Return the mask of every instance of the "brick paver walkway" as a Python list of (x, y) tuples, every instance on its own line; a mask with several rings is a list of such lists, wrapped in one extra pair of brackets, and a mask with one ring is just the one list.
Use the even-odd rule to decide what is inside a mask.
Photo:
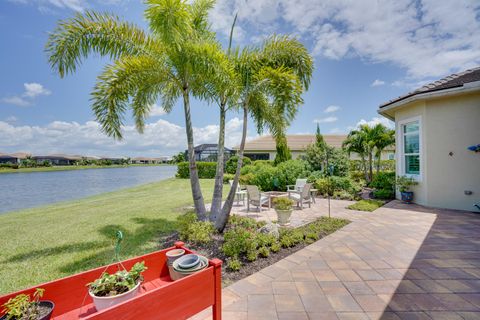
[(342, 208), (341, 202), (336, 202), (335, 216), (349, 218), (353, 222), (341, 230), (256, 273), (223, 289), (223, 319), (470, 319), (480, 319), (480, 216), (472, 213), (426, 208), (414, 205), (407, 205), (394, 201), (372, 213), (359, 213)]

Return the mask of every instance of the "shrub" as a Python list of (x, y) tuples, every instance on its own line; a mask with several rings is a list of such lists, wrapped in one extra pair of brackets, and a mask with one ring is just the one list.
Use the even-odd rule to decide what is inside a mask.
[(257, 250), (253, 250), (248, 252), (247, 253), (246, 257), (249, 262), (252, 262), (257, 260), (258, 256), (258, 252)]
[(277, 241), (273, 243), (270, 247), (270, 251), (274, 253), (278, 252), (279, 251), (281, 247), (279, 241), (278, 243)]
[(268, 257), (270, 253), (270, 249), (267, 247), (265, 246), (263, 246), (259, 248), (258, 253), (261, 257), (266, 258)]
[(383, 201), (375, 200), (361, 200), (356, 203), (349, 206), (347, 208), (352, 210), (365, 211), (371, 212), (382, 206), (384, 203)]
[(233, 174), (224, 173), (223, 178), (223, 182), (224, 184), (228, 184), (230, 180), (234, 180), (235, 175)]
[(285, 191), (287, 189), (287, 185), (292, 185), (296, 183), (296, 179), (303, 178), (307, 178), (311, 172), (309, 164), (305, 161), (301, 160), (289, 160), (279, 164), (277, 167), (278, 171), (278, 182), (277, 190)]
[(239, 183), (242, 185), (251, 185), (254, 178), (254, 174), (250, 173), (248, 173), (246, 174), (240, 175), (239, 179)]
[(285, 185), (285, 182), (280, 182), (279, 180), (280, 176), (278, 172), (278, 168), (266, 165), (265, 166), (261, 166), (253, 173), (253, 177), (250, 183), (258, 186), (260, 190), (265, 191), (275, 190), (279, 190), (280, 185)]
[(369, 186), (376, 189), (394, 190), (395, 188), (395, 172), (379, 172), (375, 174), (374, 174), (373, 178)]
[[(235, 155), (235, 156), (230, 157), (226, 162), (225, 167), (225, 172), (229, 174), (235, 174), (239, 157)], [(251, 164), (252, 162), (250, 158), (244, 156), (242, 162), (242, 168), (246, 166)]]
[[(216, 171), (216, 163), (214, 162), (196, 162), (199, 178), (204, 179), (212, 179), (215, 177)], [(189, 166), (189, 162), (181, 162), (177, 164), (177, 172), (176, 177), (185, 179), (190, 177)]]
[(320, 195), (328, 195), (333, 196), (336, 191), (343, 191), (350, 194), (353, 198), (361, 189), (360, 186), (348, 177), (342, 177), (333, 176), (319, 179), (315, 182), (315, 186), (318, 190)]
[(293, 205), (295, 202), (289, 198), (285, 197), (277, 197), (273, 199), (273, 202), (275, 209), (282, 210), (291, 210)]
[(365, 186), (366, 185), (365, 174), (363, 171), (350, 171), (349, 174), (350, 179), (351, 179), (355, 182), (361, 185), (361, 186)]
[(315, 183), (315, 181), (319, 179), (324, 177), (324, 175), (322, 171), (314, 171), (308, 176), (307, 181), (309, 183)]
[(395, 196), (395, 194), (393, 190), (380, 189), (378, 190), (374, 190), (373, 193), (374, 197), (378, 199), (393, 199)]
[(187, 241), (198, 244), (204, 244), (209, 243), (212, 239), (212, 235), (214, 232), (214, 227), (212, 223), (207, 221), (198, 221), (195, 213), (187, 213), (182, 215), (177, 218), (178, 227), (178, 231), (182, 240)]
[(311, 232), (305, 232), (305, 242), (309, 244), (314, 242), (318, 240), (319, 240), (319, 234), (316, 232), (309, 231)]
[(251, 230), (255, 230), (260, 227), (261, 227), (261, 224), (254, 219), (249, 217), (245, 217), (238, 215), (230, 215), (229, 217), (229, 221), (228, 221), (231, 228), (238, 228), (238, 227), (247, 229)]
[(333, 195), (333, 196), (335, 199), (346, 200), (353, 200), (355, 199), (354, 195), (346, 191), (342, 190), (343, 191), (335, 191)]
[(281, 246), (286, 248), (295, 246), (303, 241), (304, 237), (302, 230), (298, 229), (292, 229), (284, 228), (280, 230), (280, 239), (279, 239)]
[(231, 270), (232, 271), (239, 271), (242, 265), (238, 257), (234, 257), (230, 259), (229, 259), (227, 263), (227, 268)]
[(255, 241), (255, 237), (254, 233), (243, 228), (239, 227), (226, 231), (224, 234), (224, 242), (222, 246), (222, 250), (225, 255), (231, 257), (240, 256), (238, 255), (245, 254), (253, 249), (254, 246), (256, 250), (257, 244)]
[(263, 233), (258, 233), (256, 236), (256, 241), (259, 247), (269, 247), (273, 245), (277, 240), (275, 236), (271, 234)]

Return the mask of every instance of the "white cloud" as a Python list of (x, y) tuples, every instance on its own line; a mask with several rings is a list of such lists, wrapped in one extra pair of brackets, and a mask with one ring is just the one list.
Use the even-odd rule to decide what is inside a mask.
[(385, 84), (385, 81), (378, 79), (377, 79), (373, 81), (371, 85), (371, 87), (381, 86)]
[(5, 117), (5, 122), (10, 123), (14, 123), (18, 121), (18, 118), (14, 116), (10, 116), (6, 118)]
[(332, 123), (337, 121), (339, 119), (335, 116), (330, 116), (328, 117), (317, 119), (314, 120), (314, 123)]
[(361, 126), (362, 125), (367, 125), (371, 127), (375, 126), (377, 124), (382, 124), (386, 126), (388, 128), (393, 129), (394, 127), (394, 123), (386, 118), (382, 117), (374, 117), (370, 120), (361, 119), (360, 122), (359, 120), (355, 126), (348, 127), (349, 130), (357, 128)]
[(480, 64), (480, 18), (480, 2), (473, 0), (448, 1), (422, 0), (415, 2), (408, 0), (392, 0), (388, 1), (366, 0), (361, 1), (339, 0), (314, 1), (308, 0), (258, 0), (254, 1), (236, 0), (218, 0), (215, 10), (215, 14), (211, 16), (214, 28), (227, 36), (230, 24), (225, 21), (237, 11), (239, 12), (239, 25), (243, 32), (248, 29), (248, 38), (255, 37), (274, 28), (282, 30), (288, 28), (288, 32), (299, 35), (316, 56), (334, 59), (341, 59), (345, 57), (358, 57), (373, 63), (392, 63), (406, 70), (409, 78), (418, 79), (441, 76)]
[[(2, 141), (2, 151), (13, 152), (20, 150), (26, 150), (35, 154), (63, 153), (93, 155), (128, 156), (136, 156), (143, 155), (147, 156), (170, 155), (186, 149), (186, 141), (185, 128), (162, 119), (146, 124), (144, 134), (139, 134), (132, 125), (123, 127), (124, 139), (120, 141), (116, 141), (101, 132), (99, 124), (93, 120), (82, 124), (75, 122), (54, 121), (44, 126), (31, 126), (27, 125), (17, 126), (6, 121), (0, 121), (0, 141)], [(216, 124), (194, 128), (194, 138), (196, 144), (209, 143), (217, 143), (219, 128)], [(232, 147), (240, 142), (241, 135), (242, 121), (236, 117), (226, 122), (226, 147)]]
[(45, 88), (41, 84), (37, 83), (24, 83), (25, 90), (24, 95), (25, 97), (34, 98), (37, 96), (42, 95), (50, 95), (51, 91)]
[(91, 1), (83, 0), (7, 0), (13, 3), (21, 4), (26, 5), (36, 5), (41, 12), (45, 13), (49, 13), (54, 12), (54, 9), (67, 9), (75, 11), (82, 11), (87, 8), (91, 7), (92, 4), (97, 3), (103, 5), (117, 5), (123, 2), (120, 0), (89, 0)]
[(154, 117), (161, 116), (166, 114), (165, 110), (156, 104), (153, 104), (151, 108), (150, 115), (150, 117)]
[(32, 103), (21, 97), (17, 96), (12, 96), (10, 97), (6, 97), (1, 99), (1, 101), (7, 104), (9, 104), (22, 107), (30, 106)]
[(341, 109), (339, 106), (333, 105), (331, 105), (327, 107), (324, 111), (324, 113), (333, 113)]
[(3, 98), (1, 101), (5, 103), (23, 107), (29, 106), (33, 104), (35, 97), (43, 95), (47, 96), (51, 94), (51, 91), (47, 89), (41, 84), (32, 82), (33, 83), (24, 83), (25, 91), (20, 95), (8, 97)]
[(332, 129), (329, 132), (329, 134), (339, 134), (344, 133), (344, 130), (341, 129), (337, 127)]

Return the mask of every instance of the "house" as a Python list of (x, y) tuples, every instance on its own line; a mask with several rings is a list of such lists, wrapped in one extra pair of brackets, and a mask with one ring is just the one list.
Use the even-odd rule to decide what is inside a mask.
[(32, 159), (33, 159), (39, 164), (43, 163), (46, 161), (50, 162), (53, 165), (73, 165), (78, 161), (82, 160), (82, 156), (78, 155), (55, 154), (54, 154), (50, 154), (52, 155), (40, 156), (33, 156)]
[(404, 175), (412, 177), (417, 180), (419, 184), (413, 187), (415, 203), (428, 206), (472, 211), (476, 210), (474, 205), (480, 203), (480, 153), (467, 148), (480, 144), (480, 68), (474, 68), (436, 81), (407, 94), (380, 105), (378, 112), (382, 115), (395, 122), (396, 138), (396, 169), (397, 175)]
[[(212, 162), (216, 162), (217, 160), (218, 150), (218, 144), (202, 144), (194, 147), (195, 160), (198, 161)], [(229, 159), (231, 156), (235, 154), (235, 151), (227, 148), (224, 148), (224, 157), (225, 161)], [(185, 158), (188, 159), (188, 150), (185, 150)]]
[(148, 157), (133, 157), (130, 162), (133, 164), (154, 164), (158, 163), (156, 158)]
[[(265, 135), (246, 142), (244, 151), (244, 155), (253, 160), (274, 160), (276, 155), (276, 144), (274, 138), (270, 135)], [(304, 154), (307, 147), (315, 142), (316, 136), (314, 135), (287, 135), (287, 144), (291, 152), (293, 160)], [(348, 137), (345, 135), (323, 135), (324, 140), (330, 147), (341, 148), (343, 141)], [(381, 157), (382, 160), (393, 160), (394, 156), (394, 148), (392, 147), (383, 151)], [(355, 154), (351, 154), (350, 158), (355, 160), (360, 158)], [(236, 146), (232, 149), (238, 151), (239, 146)]]
[(28, 159), (26, 158), (30, 156), (30, 154), (22, 152), (17, 152), (19, 153), (14, 153), (10, 154), (0, 153), (0, 163), (20, 164), (22, 160)]

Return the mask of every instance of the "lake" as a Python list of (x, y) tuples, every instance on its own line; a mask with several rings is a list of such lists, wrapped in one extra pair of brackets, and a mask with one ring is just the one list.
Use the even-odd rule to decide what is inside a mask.
[(0, 214), (11, 211), (35, 207), (54, 203), (62, 201), (72, 200), (102, 193), (162, 180), (174, 177), (176, 170), (176, 166), (130, 166), (132, 167), (116, 168), (94, 169), (59, 171), (20, 173), (10, 173), (0, 174), (0, 184), (1, 188), (0, 197)]

